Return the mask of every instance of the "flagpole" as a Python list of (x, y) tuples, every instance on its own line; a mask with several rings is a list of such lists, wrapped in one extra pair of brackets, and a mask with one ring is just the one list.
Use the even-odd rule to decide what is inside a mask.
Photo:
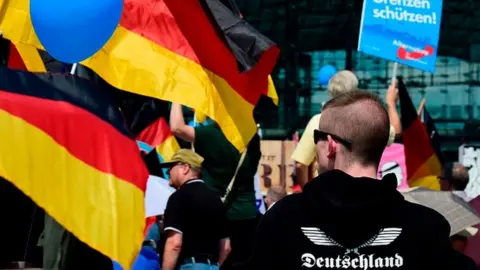
[[(193, 127), (195, 128), (197, 126), (196, 115), (196, 111), (194, 111), (193, 122)], [(194, 144), (192, 141), (192, 147), (191, 149), (194, 153), (195, 151)]]
[(74, 75), (76, 71), (77, 67), (78, 64), (76, 63), (75, 62), (72, 66), (70, 73), (72, 75)]
[(417, 110), (417, 114), (420, 115), (421, 115), (423, 109), (425, 105), (426, 99), (427, 98), (423, 97), (419, 106)]
[(392, 74), (392, 79), (391, 84), (394, 85), (396, 84), (396, 80), (398, 67), (398, 63), (396, 62), (394, 62), (394, 64)]

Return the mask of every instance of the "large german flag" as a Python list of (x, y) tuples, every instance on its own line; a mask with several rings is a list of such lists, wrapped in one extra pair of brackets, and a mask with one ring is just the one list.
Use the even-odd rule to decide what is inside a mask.
[[(226, 26), (221, 27), (216, 20), (237, 17), (217, 0), (125, 0), (122, 18), (120, 24), (109, 42), (95, 55), (82, 63), (90, 68), (112, 85), (120, 89), (148, 96), (183, 104), (207, 115), (217, 122), (227, 137), (238, 150), (243, 150), (257, 130), (253, 117), (253, 109), (261, 94), (268, 94), (268, 76), (275, 65), (279, 50), (273, 43), (258, 33), (250, 34), (253, 29), (244, 22), (237, 24), (235, 39), (225, 40), (224, 35), (219, 34)], [(43, 49), (34, 33), (29, 16), (29, 1), (25, 0), (7, 1), (0, 16), (0, 29), (6, 38), (17, 44), (31, 45)], [(239, 69), (238, 59), (229, 44), (242, 44), (240, 52), (256, 52), (251, 58), (256, 61), (246, 63), (244, 70)], [(241, 25), (245, 31), (240, 33)]]
[(441, 174), (441, 166), (438, 158), (436, 155), (426, 129), (418, 115), (411, 99), (401, 78), (398, 78), (398, 84), (401, 108), (401, 120), (403, 129), (402, 140), (404, 145), (407, 171), (407, 178), (409, 186), (420, 186), (432, 189), (439, 190), (440, 188), (439, 182), (437, 177)]
[(0, 166), (0, 176), (5, 178), (26, 194), (64, 227), (86, 244), (119, 262), (127, 269), (137, 255), (142, 243), (145, 223), (144, 208), (144, 194), (148, 172), (139, 153), (137, 145), (127, 129), (122, 116), (111, 96), (90, 81), (71, 76), (31, 73), (0, 67)]

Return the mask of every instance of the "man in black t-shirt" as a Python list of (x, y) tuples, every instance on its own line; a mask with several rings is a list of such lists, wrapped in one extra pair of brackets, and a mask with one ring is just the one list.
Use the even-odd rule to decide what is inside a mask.
[(162, 269), (166, 270), (181, 269), (208, 269), (215, 270), (224, 262), (230, 250), (230, 241), (228, 237), (226, 211), (220, 197), (208, 188), (200, 177), (203, 158), (189, 149), (181, 149), (172, 157), (171, 161), (162, 164), (162, 167), (167, 167), (171, 186), (178, 190), (169, 198), (165, 212), (165, 219), (164, 224), (167, 237), (164, 249)]
[[(225, 203), (227, 210), (228, 225), (230, 234), (232, 251), (222, 268), (223, 270), (246, 269), (245, 265), (250, 258), (253, 247), (255, 231), (258, 223), (257, 216), (254, 183), (254, 177), (257, 172), (259, 162), (261, 157), (260, 138), (256, 133), (247, 146), (247, 153), (237, 174), (231, 191), (227, 197)], [(202, 126), (192, 127), (185, 124), (181, 105), (173, 103), (170, 118), (170, 127), (174, 135), (184, 140), (192, 143), (196, 152), (205, 158), (202, 171), (203, 179), (208, 187), (220, 196), (224, 196), (239, 163), (242, 154), (230, 143), (217, 124)]]

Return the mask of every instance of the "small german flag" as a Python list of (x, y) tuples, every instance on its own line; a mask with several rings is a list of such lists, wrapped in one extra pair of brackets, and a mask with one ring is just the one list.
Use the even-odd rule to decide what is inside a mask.
[(167, 102), (151, 98), (147, 98), (145, 102), (137, 111), (130, 125), (130, 129), (133, 133), (137, 140), (141, 141), (155, 147), (157, 153), (161, 156), (163, 161), (170, 160), (173, 155), (180, 149), (180, 147), (169, 126), (166, 120), (166, 116), (168, 115), (168, 104)]
[(169, 102), (120, 90), (112, 87), (91, 70), (80, 64), (77, 69), (78, 74), (96, 82), (112, 92), (124, 116), (130, 131), (137, 140), (156, 148), (157, 152), (161, 155), (162, 161), (170, 159), (180, 148), (179, 144), (171, 131), (166, 119), (169, 114)]
[(42, 59), (37, 49), (34, 47), (28, 45), (18, 44), (16, 45), (10, 42), (9, 51), (7, 66), (12, 69), (28, 71), (35, 72), (46, 72), (46, 69)]
[(123, 117), (112, 96), (108, 92), (87, 80), (68, 75), (31, 73), (0, 67), (0, 121), (2, 125), (0, 129), (0, 175), (12, 183), (70, 232), (90, 246), (122, 264), (124, 268), (128, 268), (138, 254), (141, 247), (145, 223), (144, 204), (144, 195), (148, 173), (135, 141), (126, 127)]
[[(246, 23), (217, 0), (125, 0), (122, 17), (119, 26), (107, 44), (96, 54), (82, 63), (93, 70), (114, 87), (135, 93), (185, 105), (205, 114), (217, 122), (226, 136), (235, 147), (242, 151), (256, 132), (256, 126), (253, 116), (253, 109), (262, 94), (266, 95), (275, 89), (269, 86), (269, 75), (276, 63), (279, 51), (277, 46)], [(29, 16), (29, 0), (16, 0), (4, 6), (0, 18), (0, 27), (6, 38), (18, 44), (30, 45), (39, 49), (43, 48), (34, 33)], [(241, 58), (242, 53), (249, 57)]]
[(426, 129), (428, 135), (432, 144), (432, 146), (439, 161), (442, 167), (445, 163), (445, 158), (442, 151), (441, 150), (441, 137), (436, 127), (434, 119), (431, 117), (426, 107), (427, 106), (423, 106), (420, 116), (421, 119)]
[(426, 129), (417, 113), (415, 108), (402, 79), (398, 77), (398, 85), (401, 109), (401, 121), (403, 129), (402, 140), (404, 145), (407, 171), (407, 180), (410, 187), (420, 186), (436, 190), (440, 189), (439, 181), (437, 177), (441, 175), (441, 166), (438, 158), (436, 155)]

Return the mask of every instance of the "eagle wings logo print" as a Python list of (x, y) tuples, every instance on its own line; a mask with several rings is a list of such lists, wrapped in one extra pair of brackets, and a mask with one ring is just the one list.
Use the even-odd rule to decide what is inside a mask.
[(370, 239), (361, 245), (355, 248), (351, 249), (345, 247), (334, 240), (317, 227), (301, 227), (303, 234), (312, 242), (316, 245), (323, 246), (335, 246), (347, 249), (346, 250), (345, 255), (352, 253), (359, 255), (358, 249), (371, 246), (385, 246), (390, 244), (398, 238), (402, 232), (402, 228), (386, 228), (382, 229), (375, 235)]

